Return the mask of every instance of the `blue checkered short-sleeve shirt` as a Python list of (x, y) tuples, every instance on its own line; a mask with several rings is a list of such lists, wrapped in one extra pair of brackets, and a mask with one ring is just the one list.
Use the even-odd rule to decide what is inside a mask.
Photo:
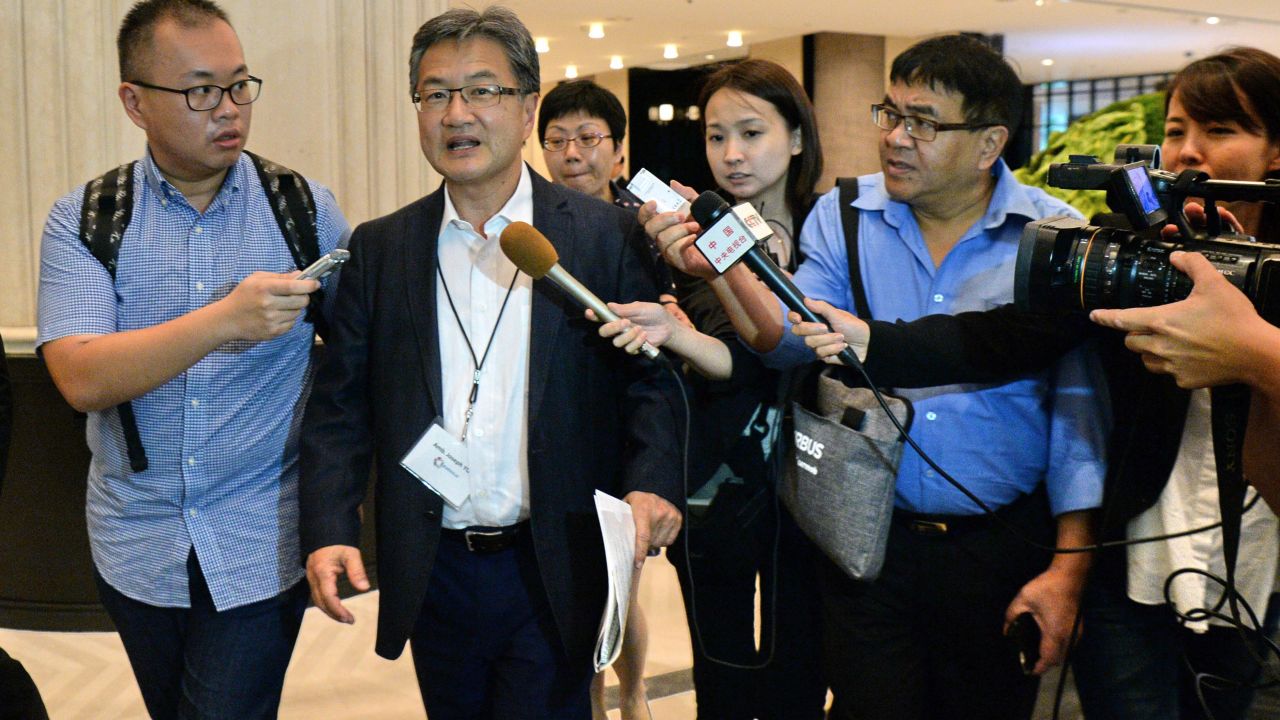
[[(132, 401), (150, 467), (140, 474), (131, 471), (116, 409), (90, 413), (86, 436), (92, 453), (87, 492), (87, 518), (94, 563), (106, 581), (128, 597), (160, 607), (189, 607), (186, 556), (194, 546), (217, 609), (228, 609), (275, 596), (302, 579), (298, 534), (297, 467), (298, 432), (309, 384), (313, 326), (300, 319), (290, 331), (268, 342), (237, 341), (224, 345), (169, 382)], [(84, 186), (59, 199), (49, 214), (42, 238), (37, 346), (66, 336), (111, 333), (149, 327), (180, 317), (226, 296), (240, 281), (255, 271), (288, 272), (297, 269), (249, 158), (242, 153), (213, 202), (200, 214), (161, 176), (149, 153), (134, 168), (134, 211), (121, 243), (115, 282), (77, 237)], [(343, 244), (350, 231), (329, 189), (310, 182), (316, 208), (321, 253)]]

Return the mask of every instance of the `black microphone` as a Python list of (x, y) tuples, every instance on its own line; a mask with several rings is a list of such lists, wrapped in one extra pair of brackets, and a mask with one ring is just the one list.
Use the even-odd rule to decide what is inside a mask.
[[(828, 325), (825, 320), (805, 306), (803, 293), (796, 287), (788, 275), (778, 267), (764, 250), (754, 243), (742, 259), (760, 280), (790, 309), (798, 313), (804, 321)], [(733, 215), (730, 206), (715, 192), (707, 191), (700, 194), (690, 205), (690, 214), (706, 233), (718, 221), (727, 214)], [(860, 367), (860, 363), (851, 349), (847, 347), (837, 355), (845, 365), (854, 368)]]

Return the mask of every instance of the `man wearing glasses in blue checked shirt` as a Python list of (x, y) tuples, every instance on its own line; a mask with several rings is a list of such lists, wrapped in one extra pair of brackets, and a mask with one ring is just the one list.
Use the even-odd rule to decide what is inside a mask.
[[(106, 262), (86, 237), (92, 208), (104, 208), (80, 186), (54, 204), (42, 240), (38, 347), (56, 384), (73, 407), (88, 413), (87, 438), (93, 454), (87, 489), (88, 527), (100, 595), (121, 636), (151, 717), (274, 718), (307, 598), (298, 544), (297, 439), (315, 328), (302, 317), (320, 283), (296, 278), (301, 258), (275, 215), (260, 164), (277, 167), (243, 152), (262, 81), (250, 75), (236, 34), (221, 8), (203, 0), (147, 0), (132, 6), (118, 34), (123, 109), (148, 137), (145, 155), (118, 173), (117, 209), (129, 219)], [(346, 242), (348, 226), (327, 188), (289, 175), (313, 205), (315, 251), (325, 253)], [(97, 222), (119, 222), (119, 215), (99, 212)]]

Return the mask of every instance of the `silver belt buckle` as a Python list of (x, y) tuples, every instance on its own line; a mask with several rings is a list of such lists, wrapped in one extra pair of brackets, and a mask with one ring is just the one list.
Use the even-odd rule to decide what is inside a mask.
[(482, 550), (473, 545), (473, 537), (498, 537), (502, 535), (502, 531), (487, 531), (465, 530), (464, 537), (468, 550), (472, 552), (480, 552)]

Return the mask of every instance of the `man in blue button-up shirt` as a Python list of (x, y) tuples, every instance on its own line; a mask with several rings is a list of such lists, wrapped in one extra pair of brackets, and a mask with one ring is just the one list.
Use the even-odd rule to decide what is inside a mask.
[[(295, 279), (297, 267), (245, 148), (258, 81), (249, 74), (237, 36), (220, 8), (194, 1), (138, 3), (126, 16), (120, 32), (122, 103), (131, 120), (147, 132), (147, 154), (133, 166), (133, 215), (121, 240), (115, 279), (78, 238), (83, 187), (57, 201), (47, 220), (42, 243), (38, 345), (54, 380), (72, 406), (89, 414), (87, 437), (93, 455), (88, 479), (87, 519), (100, 596), (119, 630), (152, 717), (273, 717), (307, 597), (298, 543), (297, 434), (308, 385), (313, 326), (300, 318), (318, 282)], [(334, 249), (349, 231), (328, 189), (312, 183), (320, 253)], [(131, 403), (150, 466), (141, 472), (131, 469), (117, 404)]]
[[(884, 570), (874, 582), (854, 581), (829, 564), (824, 577), (825, 664), (835, 697), (832, 716), (895, 720), (930, 717), (1026, 718), (1032, 712), (1038, 680), (1024, 676), (1002, 632), (1017, 616), (1029, 612), (1043, 632), (1035, 675), (1062, 660), (1088, 565), (1087, 555), (1047, 555), (982, 516), (982, 510), (908, 450), (898, 471), (894, 517)], [(1013, 266), (1023, 226), (1030, 220), (1074, 211), (1040, 191), (1020, 185), (999, 157), (1020, 116), (1021, 87), (1015, 74), (999, 55), (970, 37), (948, 36), (919, 43), (894, 60), (887, 97), (871, 111), (879, 128), (882, 173), (861, 178), (856, 202), (860, 276), (873, 317), (887, 320), (994, 307), (1012, 301)], [(1087, 544), (1091, 538), (1089, 510), (1100, 505), (1106, 416), (1103, 394), (1094, 391), (1092, 358), (1082, 352), (1063, 360), (1055, 369), (997, 386), (954, 386), (906, 392), (916, 406), (912, 438), (1003, 518), (1043, 544), (1054, 544), (1068, 546)], [(716, 278), (690, 245), (697, 225), (663, 214), (646, 225), (672, 262), (708, 277), (741, 334), (772, 366), (790, 367), (814, 361), (813, 352), (787, 330), (781, 304), (741, 265)], [(794, 281), (805, 295), (850, 311), (854, 307), (838, 192), (821, 197), (800, 235), (802, 261)]]

